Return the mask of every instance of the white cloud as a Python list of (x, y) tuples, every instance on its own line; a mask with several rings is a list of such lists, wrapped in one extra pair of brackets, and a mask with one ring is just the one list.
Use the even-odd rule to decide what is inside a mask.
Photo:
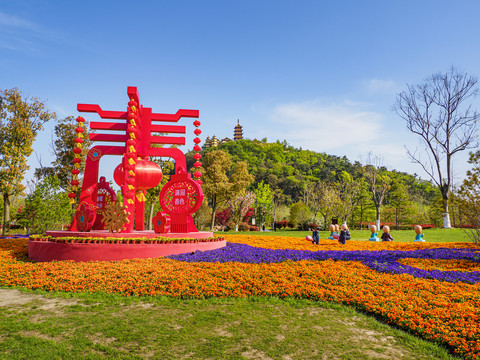
[(0, 12), (0, 25), (6, 27), (11, 27), (24, 29), (39, 32), (41, 31), (41, 28), (36, 24), (30, 21), (11, 15)]
[(375, 79), (371, 79), (362, 81), (362, 85), (366, 91), (370, 95), (376, 95), (384, 93), (394, 93), (398, 91), (398, 86), (395, 82), (391, 80)]
[(317, 151), (324, 152), (332, 151), (349, 146), (353, 146), (378, 140), (380, 135), (382, 115), (377, 113), (364, 110), (363, 104), (346, 101), (342, 103), (321, 104), (315, 101), (310, 102), (283, 104), (275, 106), (271, 113), (271, 120), (273, 124), (266, 136), (281, 139), (286, 139), (292, 145)]

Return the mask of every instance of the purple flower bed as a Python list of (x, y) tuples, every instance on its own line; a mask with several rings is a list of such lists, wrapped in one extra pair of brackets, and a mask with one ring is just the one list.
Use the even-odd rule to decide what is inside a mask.
[(220, 249), (203, 252), (199, 251), (194, 253), (170, 256), (171, 259), (188, 262), (223, 262), (262, 263), (273, 263), (286, 261), (315, 260), (320, 261), (330, 259), (337, 261), (359, 261), (372, 269), (383, 273), (408, 274), (418, 278), (433, 279), (450, 282), (460, 282), (475, 283), (480, 282), (480, 272), (445, 271), (433, 270), (429, 271), (416, 268), (398, 263), (398, 259), (409, 258), (438, 259), (453, 259), (480, 262), (480, 253), (470, 249), (453, 249), (445, 248), (404, 251), (383, 250), (379, 251), (338, 251), (332, 250), (326, 251), (276, 250), (253, 247), (245, 244), (227, 243), (226, 247)]

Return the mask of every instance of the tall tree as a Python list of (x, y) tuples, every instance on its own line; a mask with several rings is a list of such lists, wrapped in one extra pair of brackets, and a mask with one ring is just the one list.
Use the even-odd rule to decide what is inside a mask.
[(469, 162), (473, 167), (471, 170), (467, 171), (467, 176), (459, 190), (459, 194), (460, 198), (463, 203), (463, 215), (465, 218), (467, 224), (472, 226), (472, 228), (467, 230), (467, 233), (472, 240), (478, 245), (480, 245), (480, 151), (476, 151), (475, 153), (470, 153)]
[(342, 219), (343, 223), (346, 224), (348, 216), (352, 214), (360, 198), (361, 190), (361, 185), (359, 181), (354, 180), (352, 176), (346, 172), (344, 170), (340, 177), (341, 180), (335, 183), (334, 187), (337, 198), (333, 207), (333, 210), (336, 216)]
[(449, 72), (433, 74), (422, 83), (418, 85), (407, 85), (407, 90), (399, 93), (394, 107), (398, 115), (406, 121), (407, 128), (413, 133), (419, 136), (424, 144), (428, 161), (422, 160), (420, 155), (407, 149), (409, 156), (413, 162), (418, 163), (437, 185), (441, 192), (443, 201), (444, 219), (443, 228), (451, 228), (448, 204), (452, 179), (452, 158), (456, 153), (476, 146), (476, 123), (480, 116), (476, 111), (472, 110), (471, 105), (468, 101), (474, 98), (478, 93), (477, 78), (461, 72), (452, 67)]
[(72, 211), (66, 191), (61, 188), (59, 179), (55, 176), (47, 176), (33, 184), (34, 188), (32, 192), (25, 198), (25, 206), (21, 214), (20, 223), (24, 225), (30, 232), (37, 233), (41, 233), (47, 230), (54, 230), (63, 229), (64, 226), (69, 224), (71, 219)]
[(385, 168), (381, 166), (381, 159), (378, 157), (373, 157), (370, 153), (368, 158), (367, 163), (364, 167), (364, 176), (367, 182), (372, 200), (375, 206), (376, 212), (376, 225), (378, 230), (380, 227), (380, 209), (385, 199), (386, 194), (390, 186), (390, 179), (387, 173)]
[[(50, 166), (43, 166), (40, 161), (40, 168), (35, 168), (35, 178), (41, 179), (47, 176), (56, 176), (60, 181), (60, 186), (65, 190), (69, 190), (71, 187), (70, 183), (71, 179), (72, 162), (74, 158), (73, 150), (76, 144), (75, 141), (77, 134), (75, 130), (79, 124), (73, 116), (68, 117), (58, 120), (53, 131), (55, 136), (52, 140), (51, 150), (55, 158)], [(88, 134), (88, 126), (84, 126), (82, 147), (80, 169), (80, 174), (83, 174), (85, 165), (86, 157), (91, 145)]]
[(209, 201), (212, 210), (211, 225), (212, 231), (215, 223), (215, 214), (218, 208), (226, 202), (233, 193), (240, 193), (246, 189), (254, 180), (253, 176), (249, 174), (246, 163), (242, 161), (238, 162), (232, 170), (233, 164), (229, 154), (221, 150), (214, 150), (206, 153), (203, 159), (203, 163), (199, 170), (202, 174), (202, 179), (203, 183), (202, 188)]
[(270, 187), (270, 185), (265, 183), (262, 180), (257, 186), (255, 190), (256, 199), (257, 207), (257, 214), (260, 218), (259, 225), (263, 227), (267, 217), (267, 215), (273, 206), (274, 195), (274, 191)]
[(230, 211), (231, 218), (235, 224), (235, 230), (238, 231), (238, 226), (240, 222), (242, 222), (245, 216), (251, 207), (255, 202), (256, 197), (254, 192), (250, 191), (243, 191), (232, 197), (227, 203), (229, 207)]
[(48, 121), (55, 117), (55, 113), (50, 113), (43, 102), (36, 98), (32, 98), (24, 97), (16, 87), (12, 89), (0, 91), (0, 191), (2, 195), (4, 204), (3, 223), (3, 235), (8, 230), (10, 218), (10, 203), (11, 197), (23, 191), (24, 187), (22, 183), (25, 173), (28, 169), (27, 161), (33, 150), (32, 146), (39, 131), (43, 130), (43, 125)]

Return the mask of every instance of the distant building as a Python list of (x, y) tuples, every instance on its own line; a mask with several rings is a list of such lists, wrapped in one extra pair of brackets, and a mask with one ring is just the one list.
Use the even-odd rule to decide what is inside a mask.
[(234, 141), (240, 140), (243, 139), (243, 129), (241, 125), (239, 123), (239, 119), (237, 119), (237, 124), (234, 129)]
[[(221, 144), (232, 141), (233, 140), (227, 137), (226, 137), (221, 140), (219, 140), (214, 134), (212, 137), (208, 136), (207, 137), (203, 146), (204, 150), (205, 149), (212, 147), (216, 147), (220, 145)], [(237, 124), (234, 129), (234, 141), (243, 139), (243, 129), (241, 125), (240, 126), (239, 121), (237, 118)]]

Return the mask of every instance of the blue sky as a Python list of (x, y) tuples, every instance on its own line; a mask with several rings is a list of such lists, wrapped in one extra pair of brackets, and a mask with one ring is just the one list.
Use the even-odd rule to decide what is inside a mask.
[[(127, 104), (126, 86), (138, 86), (142, 104), (156, 112), (173, 113), (182, 108), (200, 110), (202, 141), (206, 136), (233, 137), (233, 129), (239, 118), (246, 137), (252, 139), (285, 140), (293, 146), (341, 156), (345, 155), (351, 160), (366, 160), (368, 152), (381, 157), (388, 168), (415, 173), (427, 178), (419, 166), (410, 163), (404, 147), (423, 149), (417, 138), (406, 130), (404, 122), (391, 110), (398, 92), (434, 73), (447, 71), (452, 65), (472, 75), (480, 76), (479, 23), (480, 1), (300, 1), (82, 1), (0, 0), (0, 89), (18, 87), (24, 94), (45, 99), (48, 107), (62, 117), (79, 114), (76, 110), (76, 103), (94, 103), (106, 110), (124, 110)], [(49, 149), (54, 124), (50, 123), (35, 143), (35, 151), (45, 165), (53, 158)], [(462, 179), (467, 168), (466, 153), (457, 157), (454, 166), (456, 180)], [(179, 121), (188, 128), (187, 147), (191, 149), (194, 129), (189, 118)], [(109, 170), (119, 163), (119, 159), (103, 158), (102, 165)], [(29, 162), (33, 168), (39, 165), (34, 154)], [(480, 110), (479, 98), (472, 104)], [(99, 119), (94, 115), (87, 115), (90, 120)]]

